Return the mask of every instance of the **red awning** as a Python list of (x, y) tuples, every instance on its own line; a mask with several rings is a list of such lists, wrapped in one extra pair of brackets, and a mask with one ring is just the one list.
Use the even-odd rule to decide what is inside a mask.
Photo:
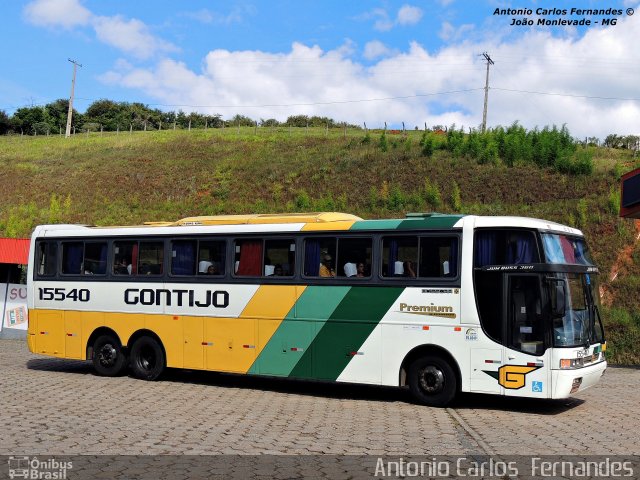
[(17, 264), (24, 265), (28, 263), (28, 259), (30, 243), (30, 239), (0, 238), (0, 263)]

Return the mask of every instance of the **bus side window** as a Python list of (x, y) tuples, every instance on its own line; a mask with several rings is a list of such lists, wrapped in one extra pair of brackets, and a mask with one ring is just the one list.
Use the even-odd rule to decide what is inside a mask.
[(52, 241), (44, 241), (38, 243), (38, 258), (37, 263), (38, 267), (37, 272), (39, 276), (52, 276), (56, 274), (57, 258), (57, 243)]
[(235, 274), (238, 276), (247, 276), (258, 277), (262, 275), (263, 249), (263, 239), (248, 239), (246, 240), (237, 240), (235, 243)]
[(137, 242), (131, 241), (120, 241), (114, 242), (113, 263), (113, 274), (118, 275), (131, 275), (137, 273), (136, 264), (138, 247)]
[(139, 275), (161, 275), (163, 272), (164, 242), (140, 242), (139, 251), (138, 271)]
[(305, 240), (305, 250), (304, 275), (308, 277), (315, 277), (332, 278), (336, 276), (336, 246), (337, 240), (334, 236), (327, 238), (310, 238)]
[(107, 242), (96, 243), (85, 243), (85, 250), (83, 270), (83, 274), (88, 275), (102, 275), (106, 274), (107, 266)]
[(382, 266), (382, 277), (401, 277), (414, 278), (416, 277), (418, 258), (418, 236), (404, 236), (402, 237), (387, 237), (383, 238)]
[(453, 237), (434, 236), (432, 237), (421, 237), (420, 242), (420, 260), (418, 274), (419, 277), (454, 277), (457, 275), (458, 255), (458, 241), (457, 237)]
[(221, 276), (225, 274), (226, 242), (224, 241), (199, 241), (198, 266), (198, 275), (212, 275)]
[(372, 238), (338, 238), (338, 253), (337, 257), (338, 265), (337, 272), (339, 277), (359, 278), (369, 277), (371, 273)]
[(294, 275), (295, 269), (295, 241), (292, 239), (280, 239), (276, 240), (265, 240), (264, 272), (264, 276), (285, 276), (289, 277)]
[(171, 274), (178, 276), (191, 276), (196, 274), (196, 256), (197, 240), (175, 240), (171, 242)]
[(82, 274), (84, 251), (84, 246), (83, 242), (62, 242), (62, 274), (71, 275), (78, 275)]

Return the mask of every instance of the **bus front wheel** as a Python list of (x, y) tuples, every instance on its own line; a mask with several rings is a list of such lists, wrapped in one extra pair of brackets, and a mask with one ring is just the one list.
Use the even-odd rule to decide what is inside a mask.
[(449, 404), (453, 399), (457, 392), (457, 379), (454, 370), (448, 362), (439, 356), (426, 356), (417, 359), (410, 365), (408, 373), (408, 381), (410, 389), (414, 397), (419, 403), (430, 406), (439, 407), (443, 407)]
[(99, 375), (106, 376), (116, 376), (122, 373), (126, 367), (127, 359), (119, 340), (114, 336), (110, 334), (106, 334), (98, 337), (93, 344), (93, 348), (92, 357), (94, 368)]
[(162, 373), (165, 366), (165, 356), (161, 345), (154, 338), (147, 336), (142, 336), (135, 341), (131, 348), (130, 357), (132, 375), (137, 378), (145, 380), (156, 380)]

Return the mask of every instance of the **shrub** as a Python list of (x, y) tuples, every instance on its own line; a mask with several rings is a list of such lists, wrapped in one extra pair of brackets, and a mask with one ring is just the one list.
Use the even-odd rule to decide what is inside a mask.
[(385, 133), (384, 133), (380, 136), (379, 143), (379, 147), (382, 152), (387, 152), (389, 147), (387, 139)]
[(420, 142), (422, 155), (429, 158), (433, 155), (434, 149), (434, 143), (432, 135), (431, 135), (426, 132), (425, 131)]
[(478, 160), (480, 164), (488, 164), (497, 165), (499, 162), (498, 152), (498, 148), (496, 142), (491, 138), (486, 144), (482, 150), (481, 154)]
[(588, 208), (587, 201), (583, 198), (578, 201), (577, 206), (577, 223), (579, 228), (584, 228), (587, 224), (587, 216)]
[(404, 209), (405, 203), (405, 195), (397, 184), (391, 187), (387, 204), (388, 209), (394, 211), (400, 211)]
[(617, 188), (611, 188), (608, 198), (607, 206), (610, 213), (614, 215), (618, 215), (620, 208), (620, 194)]
[(460, 212), (462, 209), (461, 197), (460, 193), (460, 189), (457, 183), (457, 182), (454, 181), (452, 185), (451, 198), (451, 203), (452, 207), (455, 212)]
[(300, 210), (308, 210), (311, 206), (311, 201), (309, 196), (307, 192), (303, 189), (298, 192), (294, 201), (296, 208)]
[(441, 206), (442, 202), (440, 193), (437, 183), (431, 184), (429, 180), (425, 178), (424, 189), (424, 197), (427, 203), (435, 209), (437, 209)]

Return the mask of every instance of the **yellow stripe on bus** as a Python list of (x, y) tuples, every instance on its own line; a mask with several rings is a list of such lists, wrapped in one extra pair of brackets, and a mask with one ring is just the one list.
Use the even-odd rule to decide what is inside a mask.
[(335, 231), (349, 230), (356, 221), (334, 221), (336, 222), (316, 223), (307, 223), (303, 226), (302, 231), (318, 231), (337, 230)]
[(155, 333), (160, 339), (164, 347), (168, 367), (186, 368), (246, 373), (306, 288), (302, 286), (274, 285), (262, 285), (255, 293), (238, 318), (190, 316), (157, 314), (136, 314), (35, 309), (30, 311), (29, 333), (34, 335), (30, 342), (34, 352), (66, 358), (85, 359), (87, 344), (91, 335), (97, 328), (106, 327), (114, 331), (123, 345), (127, 345), (132, 335), (138, 330), (147, 329)]

